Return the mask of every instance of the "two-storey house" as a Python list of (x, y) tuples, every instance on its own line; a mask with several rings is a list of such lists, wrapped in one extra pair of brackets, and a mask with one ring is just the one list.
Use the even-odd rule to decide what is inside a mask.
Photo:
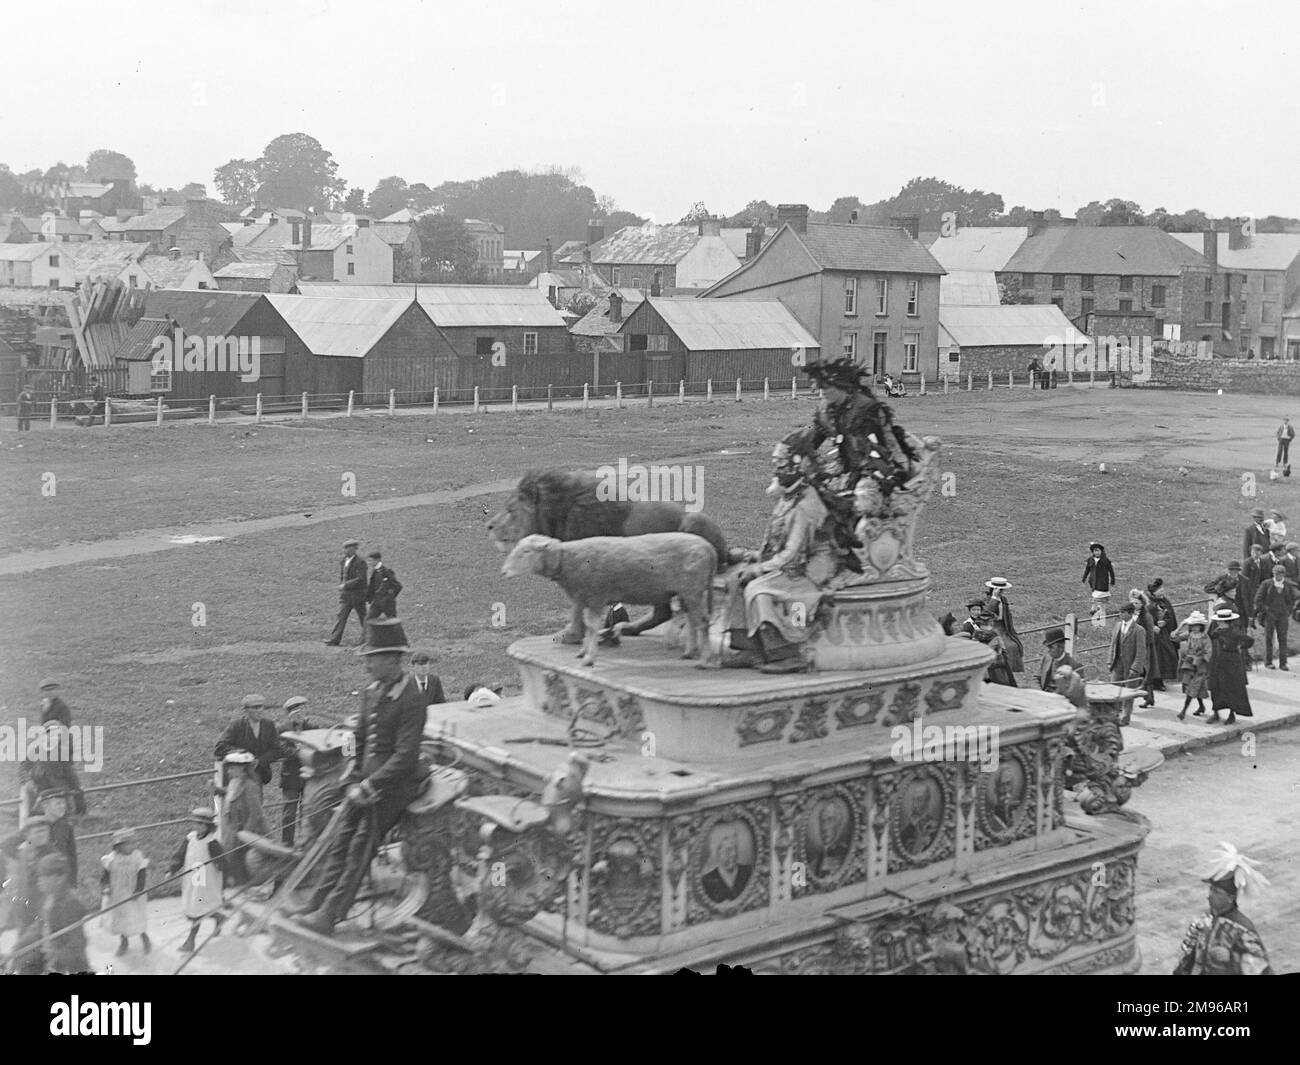
[(755, 297), (779, 299), (818, 341), (821, 359), (850, 356), (874, 374), (938, 376), (940, 280), (946, 271), (919, 241), (916, 218), (900, 219), (898, 226), (810, 223), (807, 205), (779, 205), (777, 231), (747, 263), (705, 291), (705, 298)]

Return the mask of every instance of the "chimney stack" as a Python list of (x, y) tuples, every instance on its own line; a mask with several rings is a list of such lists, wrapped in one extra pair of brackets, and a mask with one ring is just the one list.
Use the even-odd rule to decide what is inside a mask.
[(603, 240), (605, 236), (605, 229), (603, 220), (597, 219), (593, 219), (588, 221), (587, 236), (587, 243), (589, 246), (597, 243)]
[(891, 225), (897, 228), (903, 229), (907, 231), (913, 240), (919, 240), (919, 216), (915, 215), (907, 215), (905, 216), (897, 216), (891, 217)]
[(185, 206), (186, 221), (188, 225), (201, 225), (206, 222), (207, 212), (207, 201), (201, 198), (187, 200)]
[(858, 224), (859, 220), (859, 209), (855, 209), (851, 211), (849, 219), (849, 224)]
[(662, 287), (659, 272), (656, 271), (651, 283), (649, 295), (653, 298), (659, 298), (662, 294)]
[(371, 219), (366, 216), (357, 216), (355, 223), (359, 229), (365, 229), (370, 227), (371, 223)]
[(1241, 250), (1250, 248), (1252, 243), (1252, 237), (1243, 229), (1246, 219), (1232, 219), (1228, 226), (1228, 246), (1230, 250)]
[(545, 241), (544, 258), (544, 266), (547, 273), (552, 272), (553, 266), (553, 251), (551, 238), (547, 237)]
[(706, 216), (698, 219), (698, 235), (702, 237), (707, 236), (720, 236), (721, 222), (718, 218), (711, 216)]
[(1213, 227), (1203, 232), (1203, 255), (1209, 261), (1211, 273), (1218, 273), (1218, 233)]
[(296, 245), (301, 243), (301, 221), (295, 218), (291, 222), (291, 243)]
[(795, 232), (802, 234), (807, 232), (809, 209), (806, 204), (780, 204), (777, 208), (777, 222), (778, 226), (788, 223)]
[(312, 220), (310, 214), (304, 214), (302, 221), (302, 246), (304, 251), (309, 250), (312, 242)]
[(622, 301), (622, 297), (618, 290), (614, 288), (611, 292), (608, 298), (609, 307), (608, 316), (611, 322), (620, 322), (623, 316)]
[(1031, 211), (1031, 220), (1029, 226), (1029, 236), (1034, 236), (1041, 232), (1046, 226), (1044, 211), (1039, 210)]

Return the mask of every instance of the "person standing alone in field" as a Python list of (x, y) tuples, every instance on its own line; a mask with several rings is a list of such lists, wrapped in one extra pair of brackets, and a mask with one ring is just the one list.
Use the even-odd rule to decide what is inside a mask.
[(31, 431), (31, 419), (34, 406), (34, 397), (30, 389), (24, 385), (17, 398), (17, 409), (18, 423), (17, 427), (19, 431)]
[(324, 642), (329, 646), (340, 646), (350, 615), (355, 611), (362, 629), (363, 643), (365, 630), (367, 591), (367, 572), (365, 563), (358, 555), (359, 541), (347, 540), (344, 544), (344, 557), (341, 563), (339, 590), (340, 607), (335, 626), (331, 634)]
[(1275, 458), (1275, 466), (1285, 469), (1289, 466), (1289, 448), (1291, 440), (1295, 438), (1295, 431), (1290, 422), (1289, 416), (1284, 416), (1276, 432), (1277, 446)]

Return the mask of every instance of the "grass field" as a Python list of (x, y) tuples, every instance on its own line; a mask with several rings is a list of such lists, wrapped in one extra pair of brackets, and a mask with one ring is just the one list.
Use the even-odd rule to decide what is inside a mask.
[[(48, 673), (59, 677), (79, 722), (105, 726), (106, 762), (94, 785), (210, 766), (211, 746), (246, 692), (261, 691), (275, 706), (294, 693), (309, 697), (312, 714), (336, 721), (351, 712), (363, 672), (351, 651), (321, 646), (334, 618), (339, 547), (348, 535), (384, 552), (405, 585), (399, 610), (412, 640), (432, 651), (449, 696), (481, 678), (519, 687), (504, 650), (514, 638), (558, 629), (568, 612), (558, 590), (538, 579), (506, 581), (483, 526), (502, 501), (500, 493), (228, 538), (221, 542), (22, 572), (22, 553), (156, 529), (202, 534), (205, 522), (328, 512), (325, 508), (513, 479), (529, 467), (677, 460), (704, 470), (704, 506), (737, 545), (759, 546), (772, 501), (765, 495), (772, 442), (811, 417), (813, 401), (784, 399), (597, 411), (348, 419), (243, 427), (177, 424), (0, 436), (0, 528), (20, 573), (0, 578), (5, 612), (0, 648), (0, 722), (38, 715), (37, 684)], [(934, 612), (955, 609), (991, 575), (1010, 578), (1019, 627), (1046, 625), (1087, 606), (1081, 575), (1090, 537), (1106, 542), (1123, 590), (1161, 575), (1174, 601), (1200, 597), (1202, 585), (1236, 555), (1250, 506), (1280, 507), (1300, 531), (1296, 482), (1267, 480), (1275, 424), (1286, 408), (1260, 397), (1220, 397), (1122, 390), (1062, 390), (906, 398), (896, 403), (897, 419), (914, 433), (941, 435), (951, 495), (936, 495), (922, 518), (916, 548), (934, 575)], [(97, 800), (82, 832), (176, 816), (207, 795), (203, 781), (121, 792)], [(150, 833), (149, 849), (159, 858), (181, 829)], [(15, 794), (14, 766), (0, 766), (0, 798)], [(41, 495), (45, 473), (56, 475), (56, 495)], [(191, 625), (195, 603), (204, 605), (206, 625)], [(1025, 656), (1032, 667), (1040, 641), (1029, 637)], [(355, 498), (340, 491), (348, 473), (355, 475)], [(108, 848), (87, 845), (82, 866)], [(1243, 473), (1256, 478), (1253, 497), (1243, 491)], [(0, 810), (0, 828), (14, 823), (9, 808)]]

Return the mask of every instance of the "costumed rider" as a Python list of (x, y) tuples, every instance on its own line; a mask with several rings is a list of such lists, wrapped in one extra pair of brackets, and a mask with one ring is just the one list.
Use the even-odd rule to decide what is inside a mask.
[(1214, 866), (1206, 880), (1209, 885), (1209, 911), (1191, 924), (1183, 940), (1181, 957), (1173, 975), (1271, 975), (1272, 971), (1264, 945), (1252, 922), (1238, 910), (1238, 896), (1252, 896), (1269, 883), (1255, 867), (1255, 862), (1239, 853), (1229, 844), (1221, 843)]
[(862, 477), (872, 477), (882, 495), (887, 498), (893, 490), (907, 483), (913, 475), (913, 464), (919, 462), (920, 456), (909, 442), (903, 429), (894, 423), (892, 409), (873, 394), (869, 378), (852, 358), (845, 357), (831, 361), (810, 364), (802, 370), (823, 388), (824, 399), (816, 414), (811, 442), (814, 450), (830, 439), (835, 443), (844, 472), (850, 476), (850, 491)]
[(802, 654), (825, 585), (836, 572), (835, 551), (828, 532), (828, 509), (808, 477), (816, 465), (805, 432), (790, 434), (773, 452), (774, 478), (767, 491), (778, 498), (761, 552), (745, 552), (745, 565), (730, 571), (726, 615), (733, 653), (722, 661), (725, 668), (757, 668), (766, 673), (794, 673), (808, 669)]
[(356, 730), (356, 752), (351, 771), (344, 782), (346, 807), (323, 863), (315, 892), (308, 906), (298, 908), (303, 926), (327, 936), (348, 913), (379, 845), (420, 791), (428, 770), (420, 761), (420, 747), (426, 720), (426, 699), (406, 669), (404, 656), (410, 649), (400, 621), (389, 617), (367, 620), (365, 645), (357, 652), (373, 682), (364, 690)]

